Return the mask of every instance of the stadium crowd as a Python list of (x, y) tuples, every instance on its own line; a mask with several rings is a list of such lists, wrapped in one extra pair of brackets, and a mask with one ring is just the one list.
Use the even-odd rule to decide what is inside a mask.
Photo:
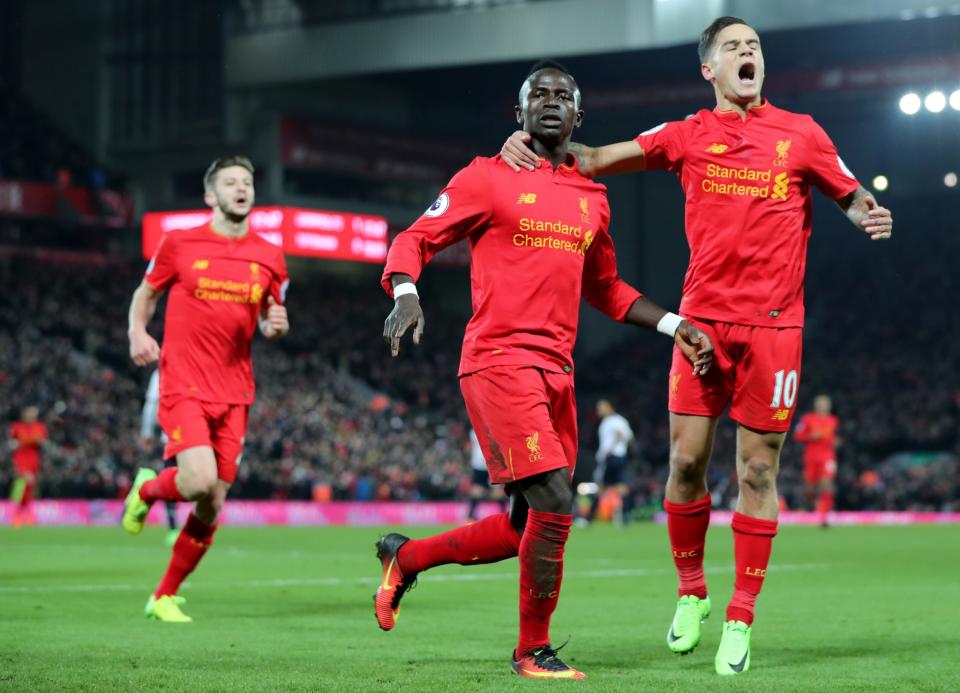
[[(462, 498), (469, 483), (468, 426), (455, 376), (464, 319), (434, 307), (424, 349), (406, 349), (399, 360), (391, 359), (379, 335), (390, 302), (374, 286), (345, 284), (322, 278), (296, 280), (289, 295), (292, 335), (278, 343), (255, 340), (254, 358), (259, 388), (234, 497), (254, 498), (401, 500)], [(808, 282), (808, 320), (800, 410), (819, 392), (830, 393), (841, 420), (837, 509), (960, 509), (959, 420), (960, 395), (950, 354), (960, 339), (957, 322), (943, 319), (933, 296), (948, 297), (956, 281), (922, 259), (929, 252), (955, 256), (957, 240), (932, 231), (922, 248), (905, 245), (885, 254), (852, 236), (813, 244)], [(10, 256), (0, 262), (0, 397), (6, 422), (14, 420), (24, 405), (37, 403), (51, 434), (40, 477), (40, 494), (49, 497), (122, 497), (138, 464), (159, 461), (159, 440), (146, 445), (139, 439), (139, 416), (149, 372), (137, 370), (127, 356), (126, 309), (143, 267), (120, 262), (57, 264)], [(638, 442), (631, 482), (639, 507), (656, 508), (662, 496), (667, 459), (666, 372), (671, 344), (656, 335), (637, 335), (599, 354), (578, 360), (577, 384), (581, 415), (581, 479), (589, 478), (596, 426), (591, 406), (597, 397), (611, 397), (633, 426)], [(716, 507), (728, 507), (736, 496), (733, 426), (725, 422), (719, 428), (710, 482)], [(779, 488), (788, 507), (802, 507), (802, 469), (799, 444), (786, 443)], [(0, 493), (10, 487), (12, 470), (6, 460), (0, 466)], [(157, 318), (151, 330), (158, 337), (163, 323)]]

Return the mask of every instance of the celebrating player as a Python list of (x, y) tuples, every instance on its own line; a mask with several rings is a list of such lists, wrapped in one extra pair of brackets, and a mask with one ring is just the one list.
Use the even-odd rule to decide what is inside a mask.
[[(651, 169), (667, 169), (677, 174), (686, 196), (685, 215), (690, 256), (681, 305), (682, 315), (709, 335), (716, 347), (716, 365), (705, 379), (688, 377), (681, 353), (675, 352), (669, 383), (671, 450), (665, 505), (670, 539), (679, 579), (679, 604), (667, 638), (670, 650), (685, 655), (700, 643), (700, 623), (711, 610), (703, 573), (703, 548), (711, 510), (706, 475), (718, 418), (729, 403), (731, 418), (738, 423), (736, 463), (740, 493), (732, 523), (736, 569), (735, 585), (714, 666), (720, 675), (746, 672), (750, 665), (750, 635), (755, 602), (765, 576), (778, 516), (776, 481), (780, 452), (793, 414), (800, 374), (804, 273), (807, 241), (811, 232), (812, 186), (818, 188), (836, 202), (849, 219), (873, 240), (891, 237), (893, 218), (855, 179), (820, 126), (809, 116), (783, 111), (761, 97), (765, 63), (757, 33), (742, 19), (721, 16), (702, 33), (698, 47), (702, 77), (713, 85), (717, 106), (682, 121), (664, 123), (639, 135), (635, 140), (594, 148), (571, 144), (583, 174), (590, 177)], [(517, 132), (504, 145), (502, 156), (509, 164), (538, 168), (538, 156), (524, 145), (530, 136)]]
[(21, 419), (13, 423), (9, 432), (9, 446), (12, 451), (12, 461), (16, 476), (13, 486), (12, 500), (17, 504), (14, 509), (12, 523), (15, 528), (25, 524), (33, 524), (34, 519), (30, 505), (33, 497), (39, 471), (41, 448), (47, 440), (48, 432), (45, 424), (38, 420), (39, 408), (31, 405), (24, 408), (21, 413)]
[[(129, 314), (130, 358), (142, 367), (159, 360), (160, 382), (159, 422), (168, 438), (163, 457), (176, 459), (176, 466), (164, 469), (159, 475), (147, 468), (140, 469), (126, 501), (122, 526), (134, 535), (141, 531), (153, 501), (196, 502), (174, 545), (168, 569), (146, 605), (146, 616), (168, 622), (186, 622), (193, 620), (181, 612), (177, 591), (211, 545), (217, 520), (241, 458), (249, 407), (255, 395), (250, 346), (256, 326), (267, 339), (282, 337), (290, 328), (283, 303), (288, 281), (282, 249), (249, 232), (248, 216), (254, 203), (253, 166), (246, 157), (234, 156), (215, 160), (204, 174), (204, 201), (213, 211), (212, 223), (193, 229), (165, 234), (140, 286), (134, 292)], [(170, 288), (162, 351), (146, 329), (162, 292)]]
[(814, 411), (802, 415), (794, 434), (795, 439), (804, 445), (803, 453), (805, 489), (808, 505), (820, 515), (821, 525), (827, 527), (834, 500), (835, 489), (834, 485), (837, 469), (836, 455), (838, 418), (831, 413), (832, 401), (828, 395), (820, 394), (814, 400)]
[(564, 664), (550, 644), (549, 625), (560, 593), (564, 547), (571, 527), (571, 477), (578, 452), (572, 357), (581, 295), (612, 318), (660, 330), (670, 335), (694, 366), (686, 372), (706, 373), (712, 359), (711, 342), (692, 325), (646, 300), (617, 275), (605, 187), (583, 177), (567, 148), (572, 130), (581, 124), (580, 95), (575, 80), (563, 66), (548, 61), (536, 64), (522, 84), (515, 116), (547, 165), (518, 176), (498, 157), (477, 159), (456, 174), (431, 207), (411, 227), (397, 237), (389, 251), (381, 283), (396, 302), (384, 325), (384, 337), (396, 357), (402, 335), (413, 326), (413, 342), (419, 344), (425, 326), (415, 284), (425, 264), (442, 249), (466, 237), (470, 242), (473, 316), (466, 330), (459, 373), (462, 392), (493, 483), (505, 484), (512, 501), (510, 510), (430, 538), (413, 540), (396, 533), (384, 536), (376, 543), (383, 576), (374, 599), (381, 629), (393, 629), (402, 597), (420, 572), (445, 563), (482, 564), (520, 556), (520, 632), (511, 667), (524, 678), (579, 679), (585, 675)]

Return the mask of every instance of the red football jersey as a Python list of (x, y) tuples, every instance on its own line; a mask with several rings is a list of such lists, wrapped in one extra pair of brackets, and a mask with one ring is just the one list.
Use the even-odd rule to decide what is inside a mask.
[(12, 424), (10, 431), (10, 437), (16, 440), (19, 444), (17, 448), (13, 450), (12, 457), (15, 464), (33, 464), (39, 461), (40, 451), (40, 445), (49, 437), (46, 425), (39, 421), (29, 423), (18, 421)]
[(164, 235), (145, 275), (146, 281), (157, 290), (170, 289), (166, 310), (164, 334), (160, 363), (161, 396), (186, 395), (205, 401), (249, 405), (253, 400), (255, 392), (250, 346), (266, 296), (271, 295), (281, 304), (284, 300), (288, 279), (283, 250), (251, 232), (241, 238), (229, 238), (215, 233), (208, 224), (194, 229), (170, 232)]
[(787, 112), (765, 101), (748, 111), (744, 121), (736, 111), (702, 110), (687, 120), (664, 123), (638, 136), (649, 169), (667, 169), (678, 174), (685, 194), (685, 228), (691, 255), (680, 309), (683, 315), (754, 326), (800, 327), (804, 324), (803, 287), (807, 243), (811, 232), (813, 185), (832, 199), (840, 199), (860, 187), (858, 181), (840, 159), (830, 138), (810, 116)]
[(804, 460), (818, 460), (835, 459), (836, 453), (836, 443), (838, 424), (838, 418), (833, 414), (822, 415), (811, 412), (803, 415), (795, 431), (794, 438), (804, 444)]
[(572, 353), (577, 331), (581, 297), (620, 322), (641, 294), (618, 277), (613, 243), (608, 231), (610, 213), (604, 186), (582, 176), (573, 157), (554, 171), (548, 163), (533, 171), (514, 172), (498, 157), (479, 157), (455, 175), (433, 205), (412, 226), (397, 236), (389, 251), (382, 279), (383, 287), (392, 295), (390, 276), (400, 272), (418, 278), (424, 265), (439, 251), (463, 238), (469, 238), (473, 314), (465, 333), (459, 375), (464, 375), (495, 365), (529, 365), (556, 372), (572, 371)]

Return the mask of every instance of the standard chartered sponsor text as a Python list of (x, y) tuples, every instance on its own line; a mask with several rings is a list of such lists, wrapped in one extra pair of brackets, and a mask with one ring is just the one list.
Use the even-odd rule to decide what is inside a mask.
[[(761, 170), (747, 167), (737, 168), (731, 168), (709, 163), (706, 170), (707, 176), (701, 182), (701, 189), (707, 193), (754, 197), (755, 198), (770, 198), (771, 188), (769, 184), (771, 180), (771, 169)], [(746, 181), (754, 184), (742, 183), (738, 181)]]

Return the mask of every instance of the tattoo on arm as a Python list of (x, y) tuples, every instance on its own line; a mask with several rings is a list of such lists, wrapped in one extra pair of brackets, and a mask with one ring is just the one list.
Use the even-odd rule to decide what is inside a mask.
[(867, 197), (873, 197), (862, 185), (848, 195), (836, 201), (841, 210), (845, 213), (852, 223), (857, 224), (867, 216), (868, 208), (865, 201)]

